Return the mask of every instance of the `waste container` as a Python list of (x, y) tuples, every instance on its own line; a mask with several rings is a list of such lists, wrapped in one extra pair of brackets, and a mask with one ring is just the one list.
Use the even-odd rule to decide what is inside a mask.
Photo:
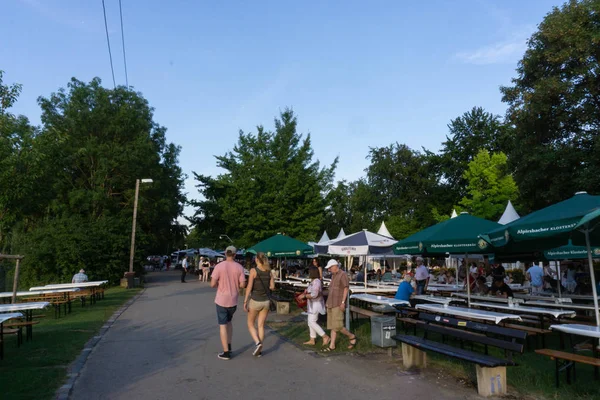
[(371, 319), (371, 336), (372, 344), (383, 348), (390, 347), (396, 347), (396, 342), (393, 338), (396, 334), (396, 318), (388, 316), (373, 316)]
[(133, 288), (134, 286), (134, 281), (135, 273), (131, 272), (125, 272), (124, 275), (124, 279), (126, 279), (127, 283), (127, 288)]

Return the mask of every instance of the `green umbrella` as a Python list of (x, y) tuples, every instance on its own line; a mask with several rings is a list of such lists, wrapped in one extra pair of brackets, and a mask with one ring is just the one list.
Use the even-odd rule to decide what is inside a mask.
[[(588, 257), (587, 246), (577, 246), (573, 245), (570, 239), (567, 245), (552, 249), (544, 251), (544, 257), (548, 260), (555, 260), (578, 259), (584, 259)], [(592, 256), (595, 258), (600, 258), (600, 247), (591, 247)]]
[(495, 222), (476, 217), (462, 212), (459, 216), (447, 220), (427, 228), (410, 236), (394, 245), (394, 252), (397, 254), (421, 254), (425, 255), (446, 254), (483, 254), (490, 253), (492, 248), (486, 241), (479, 238), (479, 235), (501, 226), (501, 225)]
[(600, 196), (593, 196), (583, 192), (578, 192), (571, 198), (534, 212), (499, 229), (494, 229), (481, 237), (497, 248), (506, 247), (507, 251), (520, 245), (527, 246), (533, 251), (544, 251), (567, 243), (570, 238), (576, 245), (585, 245), (589, 266), (596, 320), (597, 325), (600, 326), (600, 313), (598, 309), (598, 300), (593, 265), (592, 245), (600, 245), (600, 229), (596, 229), (600, 223)]
[(247, 251), (254, 254), (261, 252), (265, 253), (269, 257), (299, 257), (313, 253), (313, 248), (307, 244), (303, 242), (281, 234), (277, 234), (250, 247)]

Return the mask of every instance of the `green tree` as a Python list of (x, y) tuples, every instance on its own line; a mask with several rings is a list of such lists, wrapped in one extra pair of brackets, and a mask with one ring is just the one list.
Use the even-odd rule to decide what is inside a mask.
[(478, 217), (490, 220), (498, 220), (502, 214), (509, 200), (514, 202), (518, 195), (518, 189), (511, 175), (508, 171), (507, 156), (503, 153), (497, 153), (491, 154), (486, 150), (481, 150), (469, 165), (464, 177), (469, 183), (467, 189), (467, 195), (461, 201), (457, 209), (463, 209)]
[(258, 125), (256, 134), (240, 132), (238, 142), (232, 151), (217, 157), (217, 165), (227, 171), (215, 178), (195, 174), (199, 189), (205, 200), (196, 203), (199, 208), (194, 216), (196, 225), (214, 237), (218, 230), (232, 238), (237, 246), (247, 247), (274, 234), (281, 232), (304, 241), (312, 240), (316, 237), (324, 222), (326, 195), (332, 188), (332, 181), (337, 159), (328, 167), (321, 168), (318, 161), (313, 161), (313, 153), (309, 134), (305, 138), (297, 132), (297, 120), (292, 110), (286, 108), (275, 121), (275, 132), (270, 132)]
[(509, 155), (515, 178), (521, 192), (523, 204), (528, 211), (540, 208), (572, 196), (577, 190), (585, 190), (595, 193), (600, 192), (600, 78), (600, 57), (598, 51), (600, 47), (600, 3), (596, 0), (571, 0), (548, 14), (528, 42), (528, 47), (517, 69), (517, 75), (510, 86), (502, 87), (503, 101), (508, 104), (507, 119), (514, 127), (514, 141), (512, 150)]
[(493, 153), (505, 150), (508, 141), (507, 130), (500, 117), (486, 111), (481, 107), (473, 107), (471, 110), (452, 120), (448, 123), (449, 134), (443, 143), (437, 161), (439, 170), (446, 188), (453, 194), (449, 204), (453, 204), (465, 196), (468, 183), (464, 177), (464, 173), (467, 169), (469, 164), (481, 149), (486, 149)]

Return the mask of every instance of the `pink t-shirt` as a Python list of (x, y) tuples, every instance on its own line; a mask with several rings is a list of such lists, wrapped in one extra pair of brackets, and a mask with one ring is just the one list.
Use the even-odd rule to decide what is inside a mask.
[(223, 261), (215, 266), (213, 271), (211, 280), (218, 282), (217, 293), (215, 299), (216, 304), (222, 307), (232, 307), (237, 305), (240, 285), (245, 282), (245, 276), (243, 267), (239, 263), (232, 261)]

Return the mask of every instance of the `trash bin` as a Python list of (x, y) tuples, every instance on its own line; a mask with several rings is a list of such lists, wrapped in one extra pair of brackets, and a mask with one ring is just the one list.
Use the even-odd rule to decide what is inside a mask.
[(396, 318), (388, 316), (373, 316), (371, 319), (371, 336), (372, 344), (383, 348), (390, 347), (396, 347), (396, 342), (393, 338), (396, 334)]
[(133, 288), (134, 286), (134, 281), (135, 273), (131, 272), (125, 272), (124, 275), (124, 279), (128, 280), (127, 281), (127, 288)]

